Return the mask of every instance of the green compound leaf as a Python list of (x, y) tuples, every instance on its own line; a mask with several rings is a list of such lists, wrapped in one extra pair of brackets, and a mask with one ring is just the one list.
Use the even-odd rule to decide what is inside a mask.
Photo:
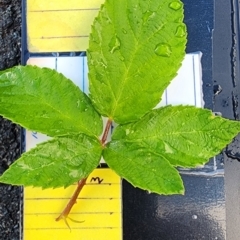
[(98, 16), (95, 20), (92, 29), (88, 52), (88, 59), (90, 86), (90, 97), (97, 110), (104, 116), (108, 117), (116, 122), (121, 124), (135, 121), (157, 105), (165, 89), (175, 75), (180, 66), (185, 54), (186, 34), (186, 27), (183, 23), (183, 5), (181, 1), (164, 0), (166, 1), (152, 0), (147, 1), (139, 0), (124, 0), (118, 1), (112, 0), (108, 0), (102, 7)]
[(102, 146), (99, 140), (83, 134), (76, 135), (57, 137), (47, 142), (39, 144), (38, 146), (23, 154), (20, 159), (13, 163), (10, 167), (0, 178), (0, 182), (15, 185), (20, 185), (47, 188), (54, 188), (63, 186), (66, 187), (81, 179), (86, 177), (96, 168), (99, 163), (102, 151)]
[(197, 108), (190, 106), (169, 106), (153, 110), (147, 114), (140, 120), (138, 122), (117, 127), (112, 139), (136, 144), (140, 149), (144, 149), (168, 160), (171, 165), (185, 167), (193, 167), (204, 164), (212, 157), (219, 153), (227, 144), (231, 142), (232, 138), (240, 132), (240, 122), (232, 121), (219, 117), (214, 116), (210, 110)]
[(88, 97), (76, 86), (68, 79), (56, 71), (45, 68), (39, 68), (35, 66), (19, 66), (0, 73), (0, 115), (1, 115), (19, 124), (28, 129), (38, 131), (46, 134), (50, 136), (57, 136), (61, 135), (81, 132), (93, 136), (99, 136), (102, 131), (102, 122), (101, 118), (92, 105)]
[(104, 158), (110, 168), (111, 167), (118, 175), (124, 178), (128, 181), (134, 186), (146, 190), (160, 194), (184, 194), (184, 189), (183, 184), (180, 176), (177, 170), (164, 158), (146, 151), (147, 150), (143, 148), (139, 148), (137, 144), (127, 142), (121, 141), (114, 141), (108, 145), (108, 148), (104, 149)]

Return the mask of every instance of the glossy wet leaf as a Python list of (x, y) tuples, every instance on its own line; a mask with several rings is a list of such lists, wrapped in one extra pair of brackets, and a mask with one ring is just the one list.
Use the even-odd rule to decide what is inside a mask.
[(159, 102), (164, 90), (176, 74), (180, 66), (185, 54), (186, 34), (186, 28), (183, 22), (183, 5), (180, 1), (164, 0), (166, 1), (153, 0), (149, 1), (135, 0), (123, 0), (119, 1), (109, 0), (102, 7), (98, 16), (94, 22), (90, 39), (88, 53), (88, 60), (90, 84), (90, 96), (96, 108), (103, 115), (115, 120), (118, 123), (126, 123), (136, 120), (154, 107)]
[(113, 135), (113, 139), (119, 141), (136, 144), (140, 149), (144, 149), (168, 160), (171, 165), (185, 167), (193, 167), (204, 164), (212, 157), (219, 153), (225, 146), (231, 142), (233, 137), (237, 135), (240, 131), (240, 122), (230, 120), (215, 116), (213, 114), (210, 110), (197, 108), (190, 106), (168, 106), (154, 110), (153, 110), (147, 114), (141, 119), (138, 122), (117, 127)]
[(99, 136), (102, 131), (102, 122), (101, 118), (92, 105), (88, 97), (76, 86), (68, 79), (56, 71), (45, 68), (39, 68), (35, 66), (19, 66), (0, 73), (0, 115), (1, 115), (26, 128), (44, 133), (50, 136), (56, 136), (66, 134), (82, 132), (91, 135)]
[[(169, 106), (158, 109), (151, 110), (160, 100), (162, 93), (176, 74), (185, 54), (186, 36), (186, 27), (183, 22), (183, 3), (178, 0), (119, 0), (107, 0), (93, 24), (88, 51), (88, 58), (91, 100), (84, 94), (70, 81), (60, 74), (52, 70), (28, 66), (24, 67), (18, 67), (0, 72), (0, 114), (13, 121), (29, 129), (45, 133), (55, 138), (25, 153), (0, 177), (0, 181), (15, 185), (36, 186), (45, 188), (67, 186), (83, 178), (87, 177), (98, 164), (103, 151), (104, 158), (110, 167), (135, 186), (149, 191), (161, 194), (182, 194), (184, 190), (183, 184), (176, 167), (194, 167), (206, 163), (208, 159), (221, 151), (240, 130), (240, 123), (214, 116), (211, 111), (204, 109), (199, 109), (189, 106)], [(97, 137), (102, 133), (102, 120), (97, 111), (101, 114), (120, 124), (115, 130), (111, 141), (104, 149)]]
[(168, 161), (165, 157), (157, 155), (147, 151), (147, 149), (141, 148), (136, 144), (129, 142), (120, 140), (111, 142), (105, 150), (103, 155), (105, 160), (110, 167), (119, 175), (124, 178), (128, 181), (134, 186), (146, 190), (160, 194), (184, 194), (184, 189), (183, 184), (180, 176), (178, 172)]
[(20, 159), (13, 163), (10, 167), (0, 178), (0, 182), (16, 185), (32, 186), (46, 188), (54, 188), (63, 186), (66, 187), (89, 175), (97, 166), (100, 160), (102, 151), (102, 147), (99, 140), (82, 134), (58, 137), (57, 137), (47, 142), (41, 143), (35, 148), (23, 154)]

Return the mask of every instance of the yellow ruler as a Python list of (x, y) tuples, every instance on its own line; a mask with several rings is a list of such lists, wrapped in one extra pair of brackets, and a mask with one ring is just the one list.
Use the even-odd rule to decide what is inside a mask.
[[(66, 225), (63, 221), (56, 222), (55, 220), (67, 204), (76, 187), (74, 185), (67, 188), (50, 189), (46, 190), (28, 187), (24, 189), (24, 215), (23, 240), (122, 240), (122, 233), (121, 180), (112, 170), (106, 168), (100, 168), (93, 171), (88, 180), (70, 214), (69, 217), (75, 220), (84, 222), (81, 223), (68, 220), (71, 230)], [(88, 46), (88, 38), (93, 20), (104, 0), (53, 0), (49, 1), (37, 0), (26, 0), (27, 44), (28, 51), (31, 53), (62, 52), (85, 51)], [(86, 58), (76, 57), (43, 57), (39, 56), (29, 58), (28, 64), (33, 64), (42, 67), (50, 67), (62, 73), (78, 85), (83, 91), (87, 92), (87, 79)], [(26, 145), (27, 151), (38, 143), (48, 139), (44, 135), (34, 132), (26, 132)]]
[(104, 0), (52, 0), (48, 1), (42, 0), (27, 0), (27, 25), (28, 47), (29, 52), (50, 52), (85, 51), (88, 46), (88, 38), (94, 18), (96, 17), (100, 7)]
[(64, 208), (75, 189), (76, 185), (65, 189), (61, 188), (55, 189), (43, 190), (36, 188), (25, 188), (24, 193), (24, 240), (110, 240), (118, 240), (122, 239), (121, 208), (121, 184), (120, 179), (111, 169), (96, 169), (89, 177), (86, 185), (83, 189), (69, 216), (73, 219), (79, 221), (83, 221), (82, 223), (74, 222), (67, 220), (72, 230), (69, 230), (63, 220), (56, 222), (55, 219)]

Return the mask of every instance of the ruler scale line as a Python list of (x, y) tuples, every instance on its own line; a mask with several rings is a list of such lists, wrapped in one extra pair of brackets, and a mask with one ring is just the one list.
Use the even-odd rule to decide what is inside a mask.
[(34, 12), (38, 13), (41, 12), (39, 13), (44, 12), (62, 12), (77, 11), (99, 11), (100, 8), (86, 8), (82, 9), (78, 8), (80, 9), (63, 9), (47, 10), (31, 10), (28, 12), (32, 13), (36, 13)]

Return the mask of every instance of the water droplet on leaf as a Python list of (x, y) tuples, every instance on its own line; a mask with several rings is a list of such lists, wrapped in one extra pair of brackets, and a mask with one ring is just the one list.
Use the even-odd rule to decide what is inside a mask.
[(71, 172), (70, 170), (69, 176), (73, 178), (77, 178), (80, 174), (78, 170), (72, 170)]
[[(104, 67), (105, 68), (107, 68), (107, 64), (106, 63), (102, 58), (101, 61), (97, 62), (100, 63), (98, 64)], [(97, 75), (102, 75), (100, 73)]]
[(122, 61), (124, 61), (126, 59), (122, 56), (121, 56), (118, 58)]
[(82, 154), (81, 156), (75, 156), (70, 159), (67, 161), (67, 165), (71, 166), (72, 167), (77, 167), (81, 166), (84, 160), (84, 158), (82, 158)]
[(112, 52), (112, 55), (115, 51), (120, 49), (121, 44), (120, 40), (117, 36), (113, 36), (109, 44), (109, 50), (111, 54)]
[(111, 22), (111, 20), (108, 14), (108, 13), (105, 8), (102, 8), (101, 12), (102, 10), (102, 17), (106, 22), (106, 23), (110, 24)]
[(122, 27), (122, 32), (125, 34), (127, 34), (127, 31), (123, 28)]
[(181, 7), (182, 9), (182, 3), (178, 1), (174, 1), (170, 3), (169, 6), (170, 8), (176, 11), (180, 9)]
[(154, 12), (150, 11), (145, 11), (147, 12), (143, 13), (143, 24), (145, 24), (149, 19), (150, 18), (154, 15)]
[(172, 53), (172, 51), (170, 45), (169, 45), (165, 43), (161, 43), (157, 45), (156, 44), (155, 53), (159, 56), (166, 57), (170, 57)]
[(97, 38), (93, 35), (91, 35), (91, 37), (92, 41), (96, 43), (97, 44), (101, 43), (100, 42), (98, 38)]
[(180, 37), (180, 38), (185, 36), (186, 34), (186, 29), (185, 25), (181, 25), (177, 27), (175, 34), (176, 37)]
[(44, 118), (49, 118), (49, 116), (47, 112), (48, 111), (43, 110), (45, 111), (42, 111), (42, 113), (41, 117)]

